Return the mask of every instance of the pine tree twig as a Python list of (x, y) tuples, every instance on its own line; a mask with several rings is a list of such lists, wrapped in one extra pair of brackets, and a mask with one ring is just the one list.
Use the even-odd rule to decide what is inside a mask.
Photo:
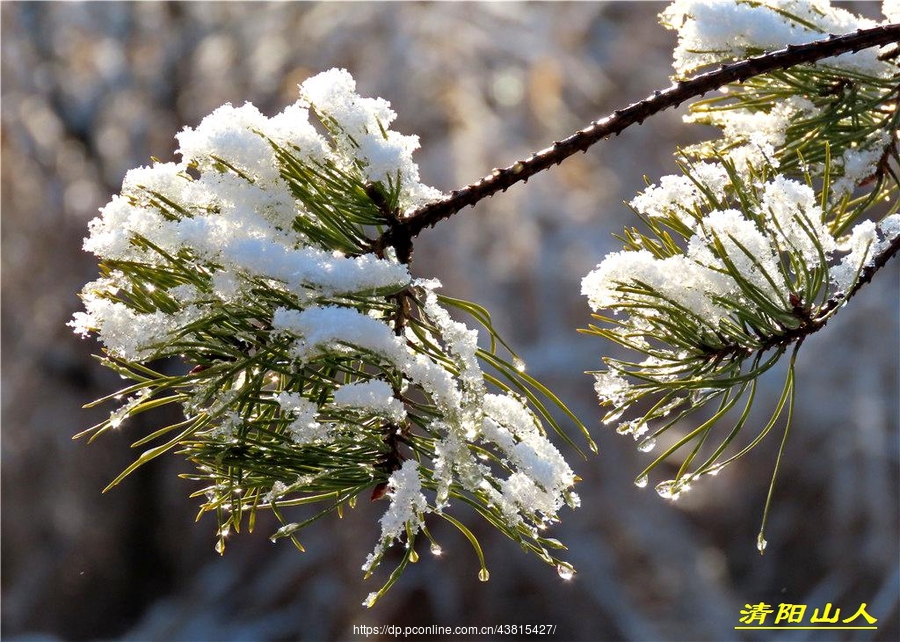
[(867, 48), (900, 42), (900, 24), (888, 24), (839, 36), (834, 35), (802, 45), (790, 45), (783, 49), (722, 66), (718, 69), (675, 84), (598, 121), (562, 140), (504, 169), (494, 169), (491, 174), (472, 184), (452, 192), (446, 198), (433, 202), (414, 211), (400, 221), (401, 225), (394, 225), (376, 241), (376, 247), (390, 247), (416, 236), (423, 230), (498, 192), (505, 191), (517, 182), (525, 182), (532, 176), (555, 165), (578, 152), (583, 152), (599, 141), (619, 134), (632, 125), (639, 124), (653, 115), (731, 83), (742, 82), (754, 77), (780, 69), (784, 69)]
[[(794, 316), (801, 322), (799, 326), (777, 335), (772, 336), (757, 349), (758, 354), (777, 347), (784, 347), (796, 342), (803, 342), (805, 338), (824, 328), (837, 308), (844, 304), (864, 286), (869, 283), (877, 272), (886, 265), (888, 261), (900, 252), (900, 235), (860, 270), (859, 277), (848, 292), (829, 298), (813, 314), (811, 310), (802, 307), (794, 294), (791, 295), (791, 301), (794, 306)], [(719, 359), (729, 356), (734, 353), (743, 352), (744, 349), (738, 346), (728, 346), (722, 350), (711, 352), (709, 357)]]
[(859, 277), (850, 290), (843, 297), (834, 297), (825, 302), (820, 309), (818, 316), (819, 321), (813, 331), (820, 329), (826, 324), (831, 312), (842, 305), (855, 295), (860, 289), (871, 281), (875, 274), (886, 265), (888, 261), (900, 252), (900, 236), (898, 236), (883, 250), (869, 261), (860, 272)]
[[(394, 423), (386, 423), (382, 428), (382, 432), (384, 441), (389, 450), (378, 464), (378, 466), (388, 477), (401, 467), (406, 458), (403, 455), (400, 451), (400, 444), (403, 439), (400, 435), (405, 435), (408, 431), (408, 425), (401, 427)], [(376, 501), (384, 497), (387, 493), (389, 485), (388, 481), (382, 481), (374, 486), (370, 497), (371, 501)]]

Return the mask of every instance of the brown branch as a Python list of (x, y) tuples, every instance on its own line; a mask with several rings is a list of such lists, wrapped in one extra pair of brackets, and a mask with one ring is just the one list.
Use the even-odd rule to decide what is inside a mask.
[[(784, 348), (795, 342), (801, 343), (809, 336), (824, 328), (837, 310), (871, 281), (875, 274), (887, 264), (890, 259), (900, 253), (900, 236), (898, 236), (860, 270), (859, 277), (848, 292), (829, 298), (815, 311), (803, 306), (798, 296), (792, 293), (790, 299), (795, 317), (802, 322), (798, 327), (770, 337), (753, 352), (760, 354), (774, 348)], [(724, 348), (710, 352), (708, 356), (717, 360), (737, 355), (746, 356), (745, 346), (731, 344)]]
[(553, 166), (578, 152), (583, 152), (601, 140), (620, 133), (634, 124), (640, 124), (648, 117), (731, 83), (742, 82), (759, 75), (867, 48), (900, 42), (900, 24), (890, 24), (823, 39), (800, 45), (790, 45), (783, 49), (738, 62), (724, 65), (718, 69), (675, 84), (625, 108), (621, 109), (541, 151), (504, 169), (494, 169), (491, 174), (474, 183), (453, 192), (446, 197), (415, 210), (392, 226), (376, 243), (380, 248), (395, 246), (415, 237), (423, 230), (484, 199)]
[(821, 305), (813, 316), (806, 310), (799, 309), (795, 310), (796, 315), (803, 321), (800, 326), (781, 335), (774, 337), (763, 346), (760, 351), (765, 351), (777, 346), (786, 346), (796, 341), (800, 343), (808, 336), (822, 329), (834, 315), (837, 310), (871, 281), (877, 271), (884, 267), (888, 261), (900, 252), (900, 234), (893, 241), (863, 267), (858, 278), (849, 291), (829, 299)]
[(855, 295), (860, 289), (871, 281), (877, 271), (884, 267), (888, 261), (900, 252), (900, 234), (890, 244), (863, 267), (857, 280), (849, 291), (842, 296), (829, 299), (820, 308), (817, 317), (818, 321), (814, 331), (821, 329), (832, 315), (832, 312), (838, 308)]

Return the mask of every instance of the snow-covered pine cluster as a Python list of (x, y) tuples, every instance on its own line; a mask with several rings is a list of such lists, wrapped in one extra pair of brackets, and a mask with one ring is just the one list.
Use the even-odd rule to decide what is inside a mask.
[[(134, 383), (99, 402), (119, 401), (107, 420), (86, 432), (96, 437), (135, 415), (170, 403), (181, 407), (185, 419), (140, 438), (135, 445), (149, 447), (111, 486), (160, 453), (176, 450), (194, 463), (205, 501), (201, 510), (218, 516), (218, 551), (231, 531), (253, 523), (256, 510), (272, 509), (284, 526), (272, 538), (290, 537), (301, 550), (297, 531), (323, 515), (354, 504), (358, 496), (389, 499), (375, 549), (362, 568), (370, 575), (391, 545), (400, 540), (405, 548), (400, 568), (416, 556), (414, 541), (422, 532), (439, 552), (424, 520), (431, 513), (458, 527), (474, 543), (486, 579), (485, 561), (471, 531), (451, 515), (453, 503), (468, 504), (498, 529), (569, 576), (572, 568), (548, 551), (562, 545), (540, 534), (563, 505), (578, 506), (574, 472), (544, 434), (545, 423), (561, 430), (543, 402), (564, 408), (556, 398), (527, 374), (517, 357), (501, 358), (489, 315), (477, 305), (437, 295), (438, 282), (411, 277), (408, 248), (379, 243), (380, 235), (417, 207), (442, 195), (421, 183), (412, 155), (419, 140), (388, 129), (395, 116), (386, 100), (360, 97), (348, 72), (332, 69), (302, 83), (300, 100), (270, 119), (250, 104), (222, 107), (177, 135), (181, 160), (128, 171), (121, 190), (92, 223), (84, 247), (100, 258), (101, 275), (80, 293), (87, 311), (77, 313), (71, 324), (80, 335), (96, 334), (104, 347), (103, 363)], [(478, 347), (478, 332), (451, 318), (448, 307), (479, 321), (490, 334), (490, 348)], [(316, 505), (303, 522), (288, 521), (285, 508)], [(400, 574), (396, 573), (365, 601), (370, 606)]]
[[(583, 281), (583, 291), (594, 311), (612, 310), (587, 330), (627, 348), (634, 359), (605, 357), (606, 370), (595, 373), (597, 394), (608, 411), (603, 421), (638, 440), (638, 449), (650, 452), (662, 435), (696, 409), (713, 402), (715, 409), (700, 425), (667, 440), (665, 451), (638, 476), (636, 484), (646, 486), (649, 472), (665, 460), (678, 460), (678, 475), (655, 486), (662, 496), (674, 499), (700, 475), (713, 474), (758, 443), (784, 415), (788, 426), (793, 389), (793, 355), (806, 336), (821, 328), (877, 266), (873, 265), (900, 242), (898, 206), (898, 84), (897, 45), (848, 54), (755, 77), (746, 82), (725, 87), (715, 96), (692, 104), (686, 120), (718, 127), (721, 137), (678, 152), (679, 175), (664, 176), (629, 203), (645, 226), (624, 231), (624, 250), (609, 255)], [(877, 24), (819, 0), (775, 0), (751, 1), (676, 0), (661, 15), (662, 24), (679, 32), (675, 58), (676, 81), (691, 74), (757, 54)], [(758, 377), (788, 352), (792, 353), (784, 390), (769, 421), (739, 448), (727, 449), (747, 423)], [(888, 22), (898, 18), (897, 3), (884, 3)], [(715, 432), (718, 421), (732, 416), (731, 427)]]
[[(465, 504), (503, 533), (571, 578), (574, 569), (551, 553), (563, 545), (541, 533), (564, 505), (577, 506), (576, 475), (544, 433), (546, 424), (571, 443), (547, 406), (563, 412), (587, 436), (584, 427), (549, 390), (529, 376), (480, 306), (437, 294), (439, 283), (410, 274), (413, 238), (420, 230), (567, 157), (646, 117), (644, 100), (446, 198), (421, 183), (412, 155), (418, 139), (388, 129), (395, 116), (386, 100), (360, 97), (348, 72), (332, 69), (301, 84), (301, 100), (269, 119), (251, 105), (223, 107), (177, 136), (181, 161), (132, 170), (117, 195), (91, 224), (85, 248), (100, 257), (101, 276), (81, 291), (85, 307), (70, 324), (82, 335), (96, 334), (105, 347), (101, 362), (133, 383), (99, 402), (118, 401), (108, 419), (82, 434), (98, 436), (133, 416), (173, 403), (185, 418), (142, 437), (133, 445), (148, 449), (109, 486), (164, 452), (176, 451), (195, 464), (203, 511), (217, 515), (219, 551), (230, 531), (253, 526), (257, 510), (271, 510), (283, 525), (272, 538), (289, 537), (302, 551), (298, 531), (327, 514), (354, 506), (358, 496), (389, 499), (375, 548), (362, 567), (369, 576), (394, 542), (403, 544), (397, 569), (364, 603), (370, 607), (417, 557), (415, 539), (424, 535), (435, 555), (442, 551), (424, 522), (427, 514), (454, 525), (474, 544), (484, 581), (489, 575), (476, 536), (450, 512), (453, 504)], [(662, 461), (679, 457), (677, 476), (656, 486), (662, 496), (675, 498), (700, 475), (713, 474), (754, 446), (784, 418), (784, 437), (790, 424), (796, 351), (900, 248), (898, 204), (898, 49), (896, 44), (763, 73), (691, 105), (688, 121), (715, 126), (723, 136), (677, 153), (680, 174), (663, 177), (629, 203), (644, 225), (623, 231), (624, 249), (607, 257), (582, 283), (593, 309), (613, 311), (585, 332), (605, 337), (637, 355), (631, 359), (607, 357), (594, 382), (608, 423), (639, 440), (639, 450), (650, 451), (662, 435), (699, 407), (716, 405), (708, 419), (670, 442), (636, 480), (641, 487)], [(678, 31), (675, 90), (690, 84), (685, 76), (760, 53), (874, 25), (823, 0), (677, 0), (661, 15), (663, 24)], [(783, 391), (769, 420), (743, 447), (731, 447), (748, 423), (758, 381), (786, 352), (791, 354)], [(476, 332), (451, 316), (451, 310), (477, 321), (487, 332), (486, 348)], [(883, 3), (889, 21), (900, 18), (897, 1)], [(885, 42), (897, 26), (872, 30)], [(723, 433), (713, 431), (726, 416), (734, 420)], [(300, 521), (286, 518), (286, 508), (301, 513)]]

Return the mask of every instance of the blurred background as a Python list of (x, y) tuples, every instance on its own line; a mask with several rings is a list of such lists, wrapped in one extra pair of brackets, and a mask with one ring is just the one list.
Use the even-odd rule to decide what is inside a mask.
[[(771, 512), (766, 556), (757, 553), (755, 542), (779, 438), (776, 434), (749, 456), (672, 504), (632, 482), (651, 456), (636, 451), (633, 441), (601, 426), (589, 376), (608, 346), (574, 331), (591, 321), (579, 280), (617, 245), (611, 235), (633, 220), (624, 204), (650, 179), (675, 171), (671, 151), (707, 133), (669, 111), (425, 232), (417, 241), (414, 272), (442, 280), (445, 293), (483, 303), (530, 367), (588, 423), (602, 454), (585, 460), (565, 451), (581, 477), (582, 509), (567, 512), (552, 534), (567, 544), (578, 573), (570, 583), (491, 529), (478, 530), (492, 574), (489, 583), (478, 582), (476, 559), (462, 536), (436, 527), (445, 555), (425, 555), (371, 611), (359, 604), (384, 576), (363, 581), (360, 567), (377, 536), (381, 506), (362, 506), (339, 520), (318, 522), (302, 537), (308, 552), (300, 555), (289, 543), (269, 544), (270, 521), (231, 539), (224, 557), (214, 553), (214, 521), (195, 522), (194, 486), (177, 475), (189, 469), (175, 457), (156, 461), (104, 496), (99, 492), (135, 455), (128, 445), (162, 420), (139, 421), (90, 445), (70, 437), (100, 420), (110, 409), (81, 410), (82, 404), (117, 389), (120, 382), (91, 359), (96, 343), (80, 340), (64, 325), (80, 305), (75, 293), (97, 273), (95, 259), (80, 250), (87, 223), (120, 187), (125, 171), (155, 158), (173, 160), (174, 134), (224, 103), (252, 102), (271, 116), (296, 99), (297, 82), (332, 66), (350, 69), (362, 94), (387, 98), (399, 115), (395, 129), (422, 137), (417, 157), (424, 182), (449, 192), (668, 84), (674, 35), (656, 24), (659, 3), (52, 3), (2, 2), (2, 635), (7, 639), (252, 640), (354, 640), (352, 625), (418, 625), (555, 624), (559, 640), (742, 640), (735, 626), (745, 603), (833, 605), (849, 616), (865, 601), (879, 631), (829, 635), (819, 631), (791, 633), (791, 639), (899, 640), (898, 433), (898, 262), (892, 264), (800, 352), (796, 417)], [(879, 3), (854, 3), (852, 9), (879, 18)], [(764, 384), (766, 395), (780, 393), (782, 371)]]

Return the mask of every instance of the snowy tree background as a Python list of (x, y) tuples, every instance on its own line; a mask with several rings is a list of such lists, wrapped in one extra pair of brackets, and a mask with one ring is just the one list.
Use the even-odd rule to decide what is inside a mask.
[[(582, 509), (567, 513), (553, 534), (568, 544), (579, 574), (569, 583), (488, 527), (481, 530), (492, 581), (478, 582), (478, 565), (461, 535), (437, 528), (446, 555), (423, 557), (373, 610), (359, 605), (378, 580), (360, 581), (359, 567), (376, 533), (382, 506), (360, 506), (341, 521), (325, 519), (305, 533), (303, 556), (287, 543), (269, 544), (270, 523), (232, 538), (224, 558), (215, 553), (212, 520), (194, 524), (193, 486), (177, 478), (188, 466), (171, 457), (146, 467), (106, 496), (99, 492), (131, 459), (130, 440), (156, 423), (135, 424), (90, 446), (69, 438), (103, 416), (80, 405), (117, 387), (115, 379), (91, 360), (92, 343), (79, 341), (64, 325), (79, 304), (74, 293), (96, 273), (95, 260), (80, 249), (87, 222), (120, 186), (124, 172), (155, 157), (172, 159), (175, 133), (225, 103), (251, 102), (270, 115), (296, 99), (296, 83), (326, 68), (347, 67), (362, 94), (387, 98), (399, 115), (395, 129), (422, 137), (417, 158), (424, 182), (449, 192), (669, 83), (674, 35), (656, 25), (657, 3), (490, 4), (8, 3), (2, 4), (2, 502), (2, 633), (6, 636), (44, 635), (61, 639), (348, 639), (354, 624), (455, 625), (556, 623), (556, 639), (731, 639), (744, 602), (832, 604), (853, 611), (863, 601), (879, 620), (875, 640), (900, 637), (898, 354), (898, 264), (891, 265), (801, 351), (798, 367), (798, 409), (770, 520), (766, 556), (757, 555), (755, 539), (777, 445), (776, 437), (715, 479), (703, 482), (673, 505), (631, 482), (648, 457), (602, 426), (587, 369), (597, 369), (602, 345), (573, 331), (590, 321), (579, 281), (616, 243), (610, 235), (632, 220), (623, 203), (652, 178), (673, 171), (672, 151), (703, 133), (668, 112), (422, 234), (416, 244), (414, 273), (441, 278), (445, 292), (484, 304), (536, 376), (550, 384), (592, 428), (602, 454), (583, 462), (565, 450), (581, 477)], [(879, 3), (854, 3), (853, 10), (878, 18)], [(772, 392), (779, 393), (780, 371), (772, 376)]]

